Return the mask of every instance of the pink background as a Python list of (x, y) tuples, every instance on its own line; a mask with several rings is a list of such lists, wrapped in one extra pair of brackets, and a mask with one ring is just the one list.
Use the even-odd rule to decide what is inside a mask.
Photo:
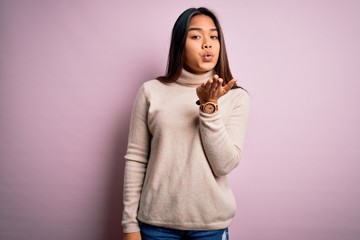
[(232, 71), (239, 81), (251, 94), (251, 114), (243, 160), (230, 177), (238, 205), (238, 211), (231, 227), (231, 239), (258, 240), (301, 240), (305, 239), (348, 240), (360, 240), (360, 126), (360, 96), (360, 0), (323, 0), (287, 1), (283, 0), (205, 1), (107, 1), (25, 1), (0, 0), (0, 240), (100, 240), (121, 239), (122, 181), (130, 112), (135, 95), (141, 83), (164, 73), (171, 29), (178, 15), (188, 7), (208, 6), (217, 13), (223, 26)]

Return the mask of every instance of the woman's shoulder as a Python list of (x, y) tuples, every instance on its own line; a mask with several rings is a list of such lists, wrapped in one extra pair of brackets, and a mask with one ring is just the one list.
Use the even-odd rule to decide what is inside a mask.
[(235, 105), (236, 106), (245, 106), (249, 107), (250, 103), (250, 97), (248, 92), (246, 89), (239, 87), (240, 88), (235, 88), (230, 90), (226, 96), (228, 95), (228, 101)]
[(165, 88), (167, 84), (163, 83), (160, 81), (156, 79), (153, 79), (146, 81), (142, 83), (139, 89), (139, 92), (141, 92), (147, 96), (152, 94), (152, 93), (161, 91), (164, 86)]
[(152, 88), (166, 85), (166, 84), (162, 82), (157, 79), (150, 79), (152, 80), (145, 81), (142, 85), (142, 87), (148, 88)]
[(239, 97), (242, 98), (249, 98), (249, 94), (248, 91), (241, 87), (237, 87), (239, 88), (234, 88), (229, 91), (229, 94), (234, 97), (239, 98)]

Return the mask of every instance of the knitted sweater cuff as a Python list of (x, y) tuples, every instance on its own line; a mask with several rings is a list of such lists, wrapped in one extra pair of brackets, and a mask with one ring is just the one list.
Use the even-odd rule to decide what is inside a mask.
[(131, 223), (129, 224), (123, 225), (123, 233), (128, 233), (139, 232), (140, 230), (138, 223)]

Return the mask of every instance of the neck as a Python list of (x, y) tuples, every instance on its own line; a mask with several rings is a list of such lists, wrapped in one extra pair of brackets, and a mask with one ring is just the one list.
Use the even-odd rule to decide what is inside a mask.
[(195, 74), (188, 71), (184, 69), (183, 68), (180, 76), (177, 80), (176, 82), (182, 85), (189, 86), (197, 86), (204, 82), (205, 82), (210, 78), (211, 78), (214, 73), (212, 70), (204, 73), (202, 74)]

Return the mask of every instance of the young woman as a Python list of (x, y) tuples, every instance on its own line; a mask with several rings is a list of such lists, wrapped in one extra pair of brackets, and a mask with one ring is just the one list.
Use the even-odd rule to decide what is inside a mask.
[(206, 8), (189, 8), (180, 15), (173, 28), (166, 75), (144, 83), (138, 93), (133, 108), (125, 166), (123, 228), (124, 240), (189, 239), (216, 240), (228, 239), (228, 228), (235, 213), (236, 204), (226, 176), (237, 166), (240, 161), (249, 109), (249, 98), (247, 92), (236, 85), (230, 71), (221, 27), (215, 15)]

